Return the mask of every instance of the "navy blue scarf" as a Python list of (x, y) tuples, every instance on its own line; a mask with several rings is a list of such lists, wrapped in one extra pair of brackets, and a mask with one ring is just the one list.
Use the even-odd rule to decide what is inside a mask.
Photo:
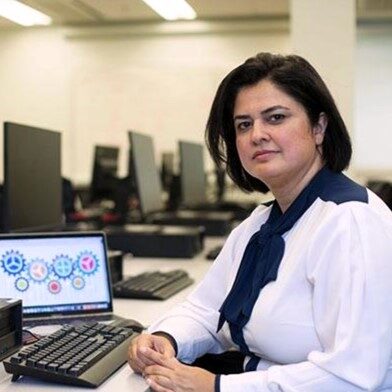
[(279, 266), (285, 251), (285, 242), (282, 236), (285, 232), (289, 231), (314, 202), (319, 197), (324, 200), (329, 200), (338, 203), (350, 200), (357, 200), (367, 202), (367, 193), (365, 188), (361, 187), (340, 173), (335, 173), (324, 167), (318, 172), (295, 200), (283, 215), (276, 201), (274, 201), (268, 220), (261, 227), (251, 238), (244, 252), (242, 260), (233, 285), (228, 295), (220, 308), (220, 316), (217, 331), (221, 329), (224, 322), (228, 322), (233, 341), (239, 346), (241, 351), (252, 358), (244, 369), (248, 371), (256, 369), (259, 359), (251, 353), (244, 339), (242, 330), (249, 320), (254, 306), (262, 288), (272, 281), (276, 280)]

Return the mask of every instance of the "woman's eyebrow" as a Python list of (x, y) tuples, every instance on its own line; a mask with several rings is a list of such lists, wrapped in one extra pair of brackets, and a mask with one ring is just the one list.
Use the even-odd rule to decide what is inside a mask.
[(238, 120), (249, 119), (250, 117), (250, 115), (238, 115), (234, 116), (233, 120), (235, 121)]
[[(276, 109), (290, 110), (289, 108), (281, 105), (275, 105), (273, 106), (268, 108), (262, 111), (261, 112), (262, 115), (268, 114), (273, 111), (278, 110)], [(233, 117), (234, 122), (235, 121), (238, 120), (242, 120), (251, 118), (251, 116), (246, 114), (241, 114)]]
[(276, 105), (274, 106), (273, 106), (262, 111), (261, 110), (261, 114), (267, 114), (275, 110), (279, 109), (290, 110), (289, 108), (281, 105)]

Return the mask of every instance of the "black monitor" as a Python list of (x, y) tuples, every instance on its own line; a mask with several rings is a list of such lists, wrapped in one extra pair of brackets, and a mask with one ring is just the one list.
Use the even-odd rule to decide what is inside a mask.
[(193, 207), (206, 202), (206, 179), (204, 165), (204, 161), (203, 144), (184, 141), (179, 141), (180, 159), (180, 177), (182, 200), (183, 205), (187, 207)]
[(94, 152), (94, 157), (92, 178), (90, 192), (90, 201), (92, 202), (105, 199), (113, 200), (118, 182), (117, 174), (118, 168), (119, 147), (96, 145)]
[(62, 190), (61, 167), (61, 133), (8, 122), (4, 122), (4, 178), (3, 201), (3, 231), (32, 231), (59, 228), (62, 223)]
[(160, 181), (158, 169), (156, 165), (153, 141), (151, 136), (131, 131), (128, 133), (131, 146), (132, 154), (133, 169), (141, 213), (145, 216), (153, 212), (164, 210), (164, 204), (162, 198), (162, 189)]

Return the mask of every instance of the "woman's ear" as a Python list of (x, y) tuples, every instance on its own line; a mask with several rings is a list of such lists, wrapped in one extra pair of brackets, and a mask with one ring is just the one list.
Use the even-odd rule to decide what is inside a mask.
[(315, 140), (317, 146), (321, 145), (323, 141), (325, 133), (328, 123), (328, 119), (325, 113), (321, 112), (319, 116), (319, 118), (317, 122), (313, 127), (313, 133)]

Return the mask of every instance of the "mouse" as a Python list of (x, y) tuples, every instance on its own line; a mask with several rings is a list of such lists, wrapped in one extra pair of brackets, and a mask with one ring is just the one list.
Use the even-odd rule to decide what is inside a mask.
[(129, 328), (135, 331), (136, 332), (141, 333), (145, 328), (141, 323), (133, 319), (123, 318), (119, 318), (121, 319), (117, 320), (113, 323), (110, 325), (116, 327)]

